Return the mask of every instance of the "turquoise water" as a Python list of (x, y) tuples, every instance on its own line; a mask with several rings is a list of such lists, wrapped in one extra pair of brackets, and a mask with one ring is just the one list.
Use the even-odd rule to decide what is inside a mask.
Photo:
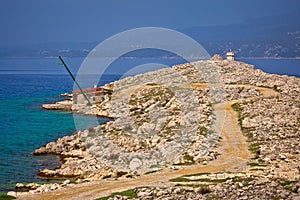
[[(46, 111), (41, 108), (42, 103), (56, 102), (58, 94), (71, 91), (74, 84), (67, 75), (11, 74), (9, 75), (0, 75), (0, 120), (1, 118), (0, 133), (1, 138), (0, 143), (0, 190), (7, 190), (12, 188), (16, 182), (25, 182), (40, 181), (36, 176), (37, 170), (52, 164), (53, 157), (49, 163), (45, 157), (36, 157), (32, 156), (32, 152), (37, 148), (41, 147), (48, 142), (53, 141), (60, 137), (72, 134), (76, 129), (74, 125), (73, 117), (72, 113), (59, 111)], [(91, 124), (90, 116), (78, 115), (81, 122), (79, 129), (98, 124)], [(99, 123), (103, 122), (107, 119), (100, 118)]]
[[(36, 157), (32, 156), (32, 152), (36, 149), (51, 141), (54, 141), (60, 137), (71, 134), (76, 130), (73, 119), (72, 113), (57, 111), (46, 111), (41, 108), (41, 104), (54, 102), (58, 100), (58, 95), (72, 90), (73, 86), (73, 82), (63, 69), (58, 67), (56, 58), (8, 58), (6, 59), (0, 58), (0, 118), (1, 122), (0, 127), (0, 191), (5, 191), (13, 189), (16, 182), (26, 182), (41, 181), (36, 176), (37, 170), (46, 167), (52, 167), (57, 165), (57, 159), (50, 157)], [(300, 60), (279, 59), (240, 59), (250, 63), (265, 71), (273, 73), (300, 76)], [(138, 59), (120, 60), (116, 62), (112, 72), (117, 72), (120, 67), (125, 71), (136, 65), (141, 63)], [(79, 128), (82, 129), (96, 124), (91, 124), (91, 117), (79, 115), (82, 123)], [(70, 58), (65, 61), (72, 67), (78, 68), (84, 58)], [(99, 85), (112, 81), (117, 80), (120, 76), (107, 75), (101, 78)], [(153, 59), (147, 60), (143, 59), (143, 62), (152, 62), (169, 64), (170, 65), (177, 61), (172, 60), (168, 61), (159, 59)], [(100, 118), (99, 124), (107, 119)], [(124, 69), (126, 65), (128, 69)]]
[[(27, 182), (42, 181), (36, 177), (37, 170), (47, 167), (53, 167), (58, 164), (57, 159), (50, 157), (38, 157), (32, 156), (33, 151), (51, 141), (54, 141), (63, 136), (70, 135), (78, 129), (84, 129), (89, 126), (93, 126), (108, 120), (99, 117), (98, 122), (95, 123), (94, 117), (79, 115), (76, 116), (76, 127), (75, 127), (72, 113), (57, 111), (48, 111), (41, 108), (42, 103), (52, 103), (58, 100), (58, 94), (72, 91), (73, 87), (73, 82), (63, 67), (57, 65), (57, 58), (0, 58), (0, 117), (1, 121), (0, 130), (0, 191), (13, 190), (16, 182)], [(128, 62), (117, 61), (110, 67), (113, 69), (110, 73), (125, 70), (125, 65), (134, 66), (141, 61), (127, 60)], [(76, 72), (84, 58), (65, 58), (66, 62), (73, 72)], [(99, 84), (100, 85), (119, 79), (120, 75), (106, 75), (101, 77)], [(89, 83), (87, 78), (87, 84), (91, 86), (95, 83)], [(150, 62), (143, 58), (142, 62)], [(175, 62), (171, 59), (170, 62)], [(78, 121), (81, 122), (78, 126)]]

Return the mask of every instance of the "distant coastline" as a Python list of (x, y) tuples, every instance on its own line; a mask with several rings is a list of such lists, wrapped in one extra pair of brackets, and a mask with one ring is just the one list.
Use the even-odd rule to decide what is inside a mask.
[[(263, 56), (259, 56), (255, 57), (251, 56), (247, 57), (248, 56), (236, 56), (236, 59), (293, 59), (299, 60), (300, 58), (300, 56), (292, 57), (283, 57), (269, 56), (271, 57)], [(0, 59), (15, 59), (13, 58), (20, 59), (34, 58), (36, 59), (40, 58), (40, 59), (44, 58), (45, 59), (51, 59), (56, 58), (57, 60), (58, 56), (51, 56), (0, 56)], [(169, 59), (179, 59), (179, 57), (177, 56), (122, 56), (122, 58), (134, 59), (145, 58), (150, 58)], [(86, 56), (87, 55), (77, 56), (72, 56), (68, 55), (63, 57), (68, 58), (85, 58)], [(204, 59), (208, 59), (206, 58), (192, 57), (191, 55), (191, 57), (187, 57), (187, 58), (199, 60)], [(115, 58), (113, 57), (107, 56), (106, 58)]]
[[(5, 58), (1, 57), (0, 60), (0, 64), (2, 70), (0, 70), (0, 74), (63, 74), (68, 75), (63, 67), (57, 65), (57, 57), (17, 57)], [(272, 73), (283, 75), (285, 74), (300, 77), (300, 57), (293, 58), (273, 57), (236, 57), (237, 61), (247, 62), (254, 65), (260, 69)], [(151, 58), (147, 57), (141, 58), (137, 57), (123, 58), (118, 58), (119, 62), (115, 63), (110, 66), (111, 70), (105, 73), (114, 75), (121, 74), (125, 74), (131, 67), (146, 63), (159, 63), (163, 64), (167, 66), (171, 66), (175, 64), (181, 64), (185, 62), (184, 60), (179, 58), (173, 57), (159, 57), (157, 58), (153, 57)], [(72, 71), (76, 73), (84, 59), (84, 57), (66, 57), (67, 62)]]

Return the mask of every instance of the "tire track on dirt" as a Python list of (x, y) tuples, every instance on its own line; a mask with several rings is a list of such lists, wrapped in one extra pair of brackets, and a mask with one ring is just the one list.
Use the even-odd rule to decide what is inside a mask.
[[(186, 167), (175, 171), (171, 169), (165, 169), (157, 173), (145, 175), (132, 179), (110, 180), (103, 180), (92, 182), (82, 183), (51, 192), (36, 194), (31, 194), (19, 196), (18, 199), (39, 200), (57, 200), (62, 199), (83, 200), (81, 199), (89, 200), (89, 199), (93, 200), (100, 197), (106, 196), (112, 193), (121, 191), (136, 187), (147, 186), (167, 186), (173, 184), (169, 182), (169, 180), (176, 177), (186, 175), (200, 173), (210, 173), (219, 172), (242, 166), (253, 156), (248, 149), (247, 138), (243, 135), (238, 122), (238, 114), (232, 109), (232, 105), (241, 101), (240, 99), (226, 102), (213, 105), (216, 118), (216, 124), (220, 125), (222, 129), (221, 132), (222, 140), (220, 144), (221, 151), (223, 152), (220, 157), (204, 166), (199, 164)], [(277, 92), (269, 88), (265, 88), (248, 85), (239, 85), (237, 86), (251, 87), (259, 90), (262, 94), (265, 97), (277, 95)], [(207, 85), (199, 83), (198, 87), (203, 88)], [(253, 99), (256, 97), (246, 98), (249, 99)]]

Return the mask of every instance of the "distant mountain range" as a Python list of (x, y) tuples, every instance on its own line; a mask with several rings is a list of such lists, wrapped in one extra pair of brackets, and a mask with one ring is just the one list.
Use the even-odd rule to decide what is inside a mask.
[(207, 49), (209, 53), (218, 53), (223, 55), (230, 49), (234, 50), (239, 57), (300, 57), (300, 12), (294, 12), (288, 14), (269, 17), (258, 18), (250, 20), (244, 21), (240, 23), (222, 26), (198, 27), (186, 28), (179, 30), (193, 38), (202, 44)]
[[(234, 24), (220, 26), (190, 27), (179, 29), (177, 30), (191, 37), (197, 41), (212, 55), (216, 53), (224, 56), (227, 51), (231, 49), (236, 53), (237, 57), (286, 57), (293, 58), (300, 57), (300, 11), (287, 14), (253, 19)], [(67, 57), (84, 57), (100, 42), (87, 42), (85, 43), (51, 43), (15, 46), (7, 47), (0, 47), (0, 57), (51, 57), (60, 55)], [(167, 52), (147, 51), (127, 53), (127, 56), (145, 57), (158, 56), (175, 56), (172, 54)]]

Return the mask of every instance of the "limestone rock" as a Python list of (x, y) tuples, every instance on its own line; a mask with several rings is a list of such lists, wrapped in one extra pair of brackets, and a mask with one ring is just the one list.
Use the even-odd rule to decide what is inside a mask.
[(17, 193), (14, 191), (10, 191), (6, 193), (8, 194), (7, 195), (15, 197), (17, 197)]
[(210, 60), (215, 61), (223, 61), (223, 59), (220, 55), (216, 54), (212, 57), (211, 58)]
[[(175, 164), (183, 164), (191, 162), (207, 164), (218, 157), (223, 152), (217, 147), (221, 139), (211, 128), (215, 118), (212, 105), (221, 102), (238, 100), (238, 105), (237, 113), (243, 133), (251, 142), (249, 147), (254, 155), (252, 166), (244, 167), (250, 172), (255, 174), (256, 179), (250, 182), (244, 181), (237, 183), (230, 178), (225, 184), (221, 183), (210, 193), (224, 199), (268, 199), (277, 198), (292, 199), (295, 195), (283, 186), (284, 181), (299, 180), (300, 149), (299, 144), (300, 123), (299, 119), (300, 113), (300, 78), (269, 74), (255, 68), (251, 65), (240, 62), (229, 62), (216, 55), (209, 61), (203, 61), (183, 64), (116, 81), (105, 86), (114, 91), (90, 110), (75, 104), (73, 110), (81, 113), (98, 115), (115, 118), (114, 120), (102, 125), (64, 137), (48, 144), (35, 151), (34, 155), (52, 154), (61, 156), (63, 163), (59, 168), (51, 170), (47, 169), (40, 171), (40, 175), (51, 177), (74, 177), (78, 182), (118, 176), (118, 170), (127, 173), (136, 173), (142, 167), (160, 164), (162, 168)], [(182, 188), (150, 189), (138, 189), (138, 195), (140, 199), (154, 198), (155, 194), (162, 199), (170, 195), (173, 199), (203, 198), (202, 194), (190, 192)], [(56, 188), (56, 186), (49, 187), (43, 186), (39, 191), (49, 191)], [(184, 151), (177, 154), (176, 146), (185, 146)], [(295, 187), (294, 191), (299, 190), (293, 181), (290, 186)], [(150, 158), (154, 158), (152, 163), (146, 163)], [(187, 138), (186, 142), (177, 138)], [(205, 194), (207, 198), (211, 194)]]

